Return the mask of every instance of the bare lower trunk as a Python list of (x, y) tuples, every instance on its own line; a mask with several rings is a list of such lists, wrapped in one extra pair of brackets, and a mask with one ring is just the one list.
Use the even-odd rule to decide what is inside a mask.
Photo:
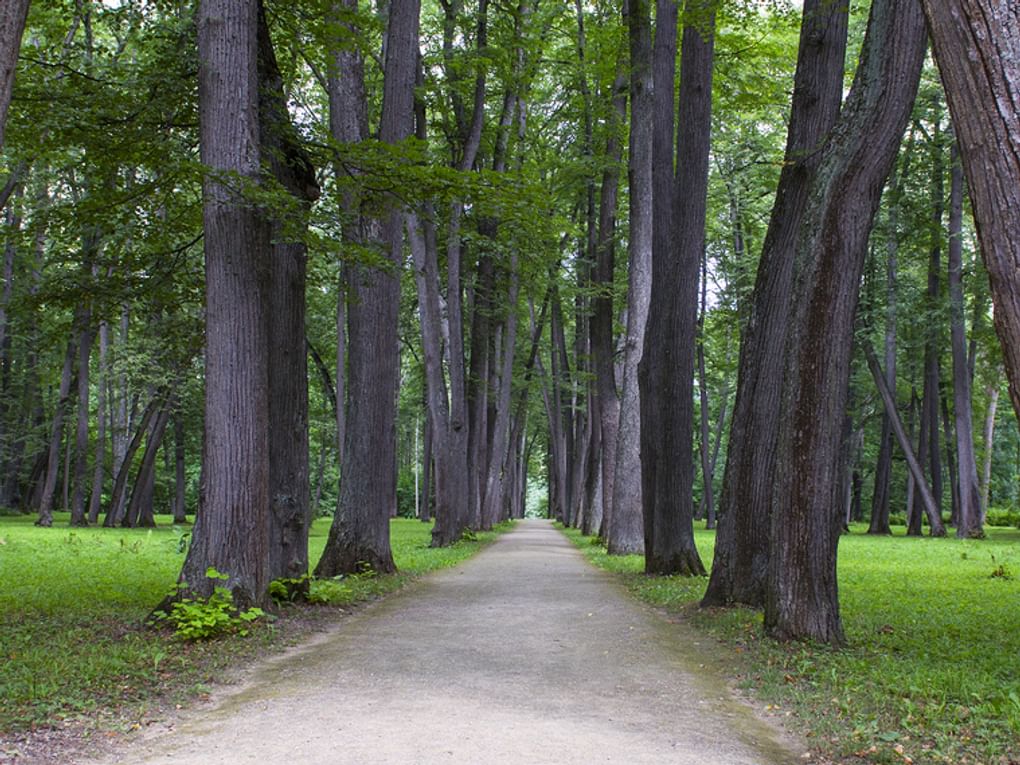
[(65, 412), (68, 402), (72, 380), (73, 366), (76, 347), (73, 341), (69, 341), (65, 356), (51, 430), (45, 474), (39, 505), (39, 515), (36, 525), (46, 527), (52, 526), (52, 517), (54, 497), (56, 489), (59, 467), (60, 447), (62, 439)]
[(165, 403), (156, 416), (146, 440), (146, 446), (132, 490), (126, 512), (121, 525), (132, 527), (154, 527), (153, 512), (153, 490), (157, 453), (162, 443), (170, 417), (170, 406)]
[(74, 484), (70, 523), (73, 526), (88, 526), (86, 499), (90, 492), (87, 484), (90, 399), (89, 369), (93, 337), (93, 333), (88, 325), (91, 313), (88, 309), (84, 309), (82, 314), (78, 349), (78, 405), (76, 429), (75, 450)]
[(987, 513), (991, 478), (995, 422), (999, 395), (999, 389), (995, 386), (989, 386), (987, 390), (988, 401), (983, 434), (983, 465), (982, 480), (980, 489), (981, 503), (981, 521), (983, 525)]
[(30, 4), (30, 0), (5, 0), (0, 10), (0, 149), (3, 149), (6, 119), (13, 89), (16, 66), (22, 37)]
[(179, 405), (173, 416), (174, 422), (174, 453), (175, 475), (175, 488), (173, 504), (173, 522), (177, 524), (183, 524), (187, 522), (186, 509), (186, 490), (185, 429), (182, 410)]
[(101, 506), (103, 485), (106, 469), (107, 399), (107, 392), (109, 377), (108, 361), (109, 337), (109, 325), (104, 321), (99, 324), (99, 357), (98, 361), (99, 377), (97, 384), (98, 399), (97, 404), (97, 429), (94, 468), (88, 514), (89, 523), (94, 524), (98, 522)]

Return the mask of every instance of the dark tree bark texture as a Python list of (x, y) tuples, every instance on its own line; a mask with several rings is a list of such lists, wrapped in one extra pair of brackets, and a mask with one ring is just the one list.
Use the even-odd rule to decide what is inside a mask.
[(201, 161), (214, 172), (204, 182), (204, 244), (206, 264), (206, 374), (203, 496), (181, 580), (187, 590), (206, 597), (217, 583), (205, 575), (210, 566), (230, 577), (225, 583), (239, 606), (266, 602), (269, 582), (269, 546), (268, 319), (265, 300), (270, 232), (259, 211), (220, 175), (235, 175), (257, 184), (260, 172), (257, 53), (258, 5), (250, 0), (202, 0), (198, 16)]
[(677, 163), (674, 198), (684, 202), (676, 208), (675, 236), (669, 250), (653, 249), (651, 300), (640, 368), (642, 501), (644, 524), (645, 573), (698, 575), (706, 573), (693, 540), (694, 431), (693, 386), (695, 359), (699, 274), (705, 241), (705, 225), (711, 119), (712, 76), (714, 53), (714, 0), (687, 0), (681, 55), (681, 79), (678, 102)]
[(772, 511), (771, 551), (765, 606), (765, 632), (778, 639), (810, 639), (839, 645), (845, 641), (839, 611), (836, 576), (836, 550), (843, 523), (840, 498), (841, 429), (846, 408), (854, 321), (868, 239), (883, 187), (894, 162), (916, 95), (927, 41), (918, 0), (874, 0), (853, 88), (819, 170), (808, 213), (814, 235), (798, 249), (783, 393)]
[(720, 518), (711, 577), (702, 605), (717, 606), (740, 603), (756, 607), (763, 606), (769, 555), (769, 531), (786, 329), (790, 313), (794, 255), (814, 178), (822, 156), (822, 148), (840, 112), (848, 23), (845, 6), (825, 0), (805, 0), (785, 160), (757, 272), (750, 315), (740, 349), (737, 389), (720, 501)]
[(982, 254), (990, 279), (996, 330), (1003, 348), (1010, 395), (1015, 412), (1020, 416), (1020, 280), (1016, 277), (1020, 269), (1020, 6), (1012, 0), (922, 0), (953, 123), (955, 128), (974, 213)]
[(3, 147), (7, 115), (13, 89), (17, 60), (31, 0), (5, 0), (0, 7), (0, 150)]

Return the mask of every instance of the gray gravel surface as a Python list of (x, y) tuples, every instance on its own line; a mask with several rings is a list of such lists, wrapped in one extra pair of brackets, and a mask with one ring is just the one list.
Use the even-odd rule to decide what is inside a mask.
[(713, 667), (708, 648), (683, 625), (673, 624), (629, 597), (611, 577), (589, 565), (575, 548), (546, 521), (525, 521), (466, 564), (431, 576), (345, 620), (338, 628), (257, 667), (240, 687), (224, 689), (211, 703), (141, 735), (119, 754), (102, 762), (136, 765), (294, 765), (478, 763), (681, 763), (695, 765), (776, 765), (801, 761), (802, 745), (735, 699)]

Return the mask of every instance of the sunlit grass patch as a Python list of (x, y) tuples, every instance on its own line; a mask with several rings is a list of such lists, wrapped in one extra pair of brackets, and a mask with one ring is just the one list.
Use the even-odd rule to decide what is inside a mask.
[[(1010, 763), (1020, 759), (1020, 530), (989, 529), (987, 540), (969, 540), (866, 536), (864, 527), (857, 526), (840, 541), (839, 578), (842, 614), (850, 646), (841, 652), (810, 644), (777, 644), (761, 637), (761, 615), (749, 609), (703, 610), (696, 607), (708, 581), (702, 578), (645, 577), (642, 556), (611, 557), (572, 530), (565, 531), (595, 564), (621, 575), (632, 592), (645, 601), (675, 611), (683, 611), (691, 623), (719, 638), (740, 684), (765, 706), (796, 713), (819, 750), (846, 761), (885, 763), (951, 763)], [(695, 538), (706, 566), (711, 563), (714, 534), (698, 527)]]

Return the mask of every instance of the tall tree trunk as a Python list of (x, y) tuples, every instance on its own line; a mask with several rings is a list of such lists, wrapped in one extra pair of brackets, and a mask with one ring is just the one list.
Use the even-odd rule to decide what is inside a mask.
[(114, 484), (108, 509), (104, 519), (103, 526), (109, 528), (123, 524), (127, 508), (127, 481), (130, 475), (133, 459), (146, 434), (150, 432), (153, 420), (161, 410), (163, 403), (162, 396), (156, 396), (149, 404), (144, 411), (138, 428), (126, 449), (125, 456), (115, 476)]
[(720, 519), (710, 580), (702, 605), (719, 606), (740, 603), (756, 607), (763, 607), (769, 558), (769, 536), (786, 335), (791, 310), (795, 253), (814, 180), (823, 156), (822, 148), (838, 116), (842, 97), (848, 18), (845, 6), (825, 0), (805, 0), (785, 159), (758, 268), (750, 314), (741, 342), (737, 383), (720, 504)]
[(179, 404), (173, 415), (174, 425), (174, 449), (175, 487), (173, 505), (173, 523), (178, 524), (187, 524), (186, 481), (186, 456), (185, 427), (182, 408)]
[(982, 536), (982, 505), (973, 438), (971, 386), (964, 319), (964, 303), (962, 273), (963, 170), (959, 160), (957, 147), (954, 143), (952, 156), (948, 261), (948, 274), (951, 311), (951, 339), (953, 363), (953, 386), (960, 506), (956, 535), (961, 538)]
[(650, 306), (639, 375), (641, 407), (641, 463), (646, 573), (705, 575), (693, 536), (694, 431), (693, 388), (697, 326), (698, 278), (705, 241), (715, 17), (715, 0), (686, 0), (678, 104), (676, 200), (684, 199), (677, 211), (673, 244), (669, 250), (654, 249)]
[[(707, 529), (714, 529), (716, 525), (716, 517), (714, 495), (714, 466), (712, 462), (709, 418), (710, 417), (705, 356), (705, 320), (707, 309), (707, 253), (703, 248), (701, 268), (701, 291), (700, 306), (697, 324), (698, 329), (697, 350), (697, 366), (700, 412), (700, 444), (699, 448), (703, 486), (701, 505), (705, 511)], [(724, 402), (720, 401), (720, 408), (724, 407)]]
[[(886, 313), (884, 346), (886, 383), (890, 391), (896, 391), (896, 343), (898, 308), (898, 236), (899, 210), (902, 196), (900, 178), (906, 177), (909, 164), (909, 151), (902, 169), (895, 168), (888, 189), (888, 213), (886, 241)], [(890, 520), (890, 490), (894, 437), (889, 413), (883, 411), (880, 442), (874, 480), (871, 513), (868, 535), (891, 535)]]
[[(653, 151), (653, 121), (657, 113), (653, 85), (653, 66), (649, 0), (627, 0), (630, 48), (630, 88), (631, 110), (629, 168), (630, 209), (629, 213), (627, 317), (622, 374), (620, 378), (621, 394), (611, 515), (616, 530), (613, 534), (615, 553), (642, 553), (645, 549), (641, 495), (641, 415), (638, 370), (641, 359), (650, 298), (655, 208), (653, 204), (656, 200), (654, 171), (661, 159)], [(638, 530), (642, 532), (640, 539), (635, 538)]]
[(63, 434), (65, 410), (67, 408), (72, 380), (74, 359), (76, 348), (73, 338), (68, 343), (63, 366), (50, 436), (44, 482), (39, 504), (39, 516), (36, 522), (37, 526), (48, 527), (52, 526), (53, 505), (59, 469), (60, 448)]
[(206, 377), (203, 461), (205, 472), (201, 504), (180, 578), (187, 591), (205, 597), (220, 583), (205, 576), (210, 567), (229, 576), (225, 583), (238, 606), (266, 602), (270, 579), (269, 558), (270, 467), (268, 417), (268, 329), (266, 285), (270, 247), (269, 228), (260, 211), (217, 178), (235, 174), (257, 185), (261, 170), (258, 110), (258, 6), (245, 0), (205, 0), (200, 4), (197, 24), (199, 49), (199, 109), (202, 163), (213, 172), (204, 179), (204, 243), (206, 274)]
[(987, 388), (988, 403), (986, 413), (983, 435), (983, 464), (982, 481), (980, 489), (981, 505), (981, 523), (984, 524), (989, 502), (989, 492), (991, 480), (992, 460), (994, 449), (994, 437), (995, 421), (999, 395), (999, 388), (993, 385)]
[(75, 447), (74, 487), (70, 521), (71, 526), (88, 526), (86, 499), (90, 492), (87, 484), (89, 424), (90, 416), (90, 376), (89, 372), (91, 353), (94, 335), (90, 326), (91, 311), (88, 306), (82, 309), (78, 349), (78, 402)]
[(614, 517), (615, 474), (621, 406), (615, 371), (613, 325), (614, 315), (612, 287), (614, 283), (616, 252), (616, 221), (622, 142), (618, 136), (621, 126), (625, 124), (627, 100), (626, 60), (621, 56), (618, 60), (606, 153), (608, 161), (602, 177), (599, 203), (596, 260), (593, 283), (595, 288), (590, 323), (591, 341), (598, 405), (600, 435), (601, 489), (603, 513), (603, 533), (609, 554), (625, 554), (642, 551), (643, 533), (640, 513), (632, 511), (619, 518)]
[(293, 227), (308, 227), (301, 219), (319, 195), (314, 168), (290, 120), (282, 82), (263, 5), (260, 0), (258, 43), (260, 149), (275, 180), (290, 194), (297, 210), (285, 210), (289, 223), (280, 215), (272, 221), (272, 247), (269, 272), (268, 310), (274, 325), (268, 337), (269, 391), (269, 481), (270, 499), (269, 532), (269, 579), (299, 579), (309, 572), (308, 537), (312, 518), (309, 477), (307, 344), (305, 332), (305, 295), (307, 248)]
[(88, 517), (89, 523), (94, 524), (98, 522), (102, 499), (102, 493), (105, 475), (107, 423), (107, 392), (109, 380), (108, 356), (109, 346), (109, 324), (105, 321), (100, 321), (98, 330), (99, 340), (99, 347), (97, 392), (98, 396), (97, 402), (95, 463), (92, 482), (92, 488), (89, 502)]
[(765, 632), (776, 639), (809, 639), (840, 645), (845, 639), (839, 614), (836, 575), (836, 552), (842, 526), (838, 503), (841, 420), (846, 408), (855, 313), (871, 225), (914, 104), (926, 47), (924, 19), (916, 0), (874, 0), (854, 84), (819, 169), (812, 193), (812, 208), (817, 211), (806, 246), (797, 247), (793, 309), (787, 343), (772, 513), (771, 551), (764, 614)]
[[(404, 221), (396, 199), (389, 199), (382, 223), (382, 242), (388, 260), (387, 269), (364, 267), (351, 270), (349, 317), (349, 404), (344, 459), (344, 473), (338, 506), (323, 554), (314, 572), (318, 576), (331, 576), (371, 569), (381, 574), (395, 571), (389, 536), (389, 516), (396, 503), (396, 395), (398, 376), (398, 321)], [(414, 89), (418, 56), (419, 0), (391, 0), (387, 31), (380, 141), (393, 145), (411, 136), (414, 126)]]
[(3, 149), (6, 120), (13, 90), (16, 67), (21, 41), (27, 18), (30, 0), (5, 0), (0, 10), (0, 149)]
[(1015, 411), (1020, 417), (1020, 284), (1015, 277), (1020, 265), (1020, 149), (1016, 143), (1020, 130), (1020, 19), (1020, 6), (1007, 0), (922, 0), (960, 149), (961, 157), (969, 188), (979, 239), (992, 290), (996, 330), (1003, 348), (1011, 400)]

